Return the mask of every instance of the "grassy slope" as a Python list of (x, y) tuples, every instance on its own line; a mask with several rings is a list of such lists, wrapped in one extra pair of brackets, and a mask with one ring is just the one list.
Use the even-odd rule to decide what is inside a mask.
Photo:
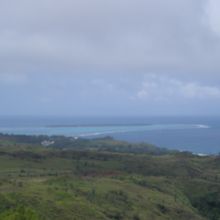
[(158, 220), (169, 219), (199, 219), (210, 219), (215, 220), (220, 219), (220, 207), (219, 203), (220, 193), (220, 159), (216, 157), (199, 157), (186, 154), (167, 154), (159, 156), (144, 154), (138, 154), (110, 152), (64, 150), (46, 149), (38, 146), (33, 147), (22, 144), (16, 144), (9, 142), (3, 142), (0, 151), (0, 219), (11, 220), (32, 220), (43, 219), (47, 220), (76, 219), (94, 220), (99, 219), (131, 219), (135, 220), (142, 219)]

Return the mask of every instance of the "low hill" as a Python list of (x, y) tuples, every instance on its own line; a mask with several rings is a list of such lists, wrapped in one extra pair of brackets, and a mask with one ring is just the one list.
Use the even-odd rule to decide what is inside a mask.
[[(40, 143), (50, 137), (44, 137), (39, 143), (22, 140), (14, 136), (1, 136), (0, 141), (0, 219), (9, 220), (82, 220), (114, 219), (119, 220), (167, 220), (190, 220), (216, 220), (220, 219), (220, 156), (208, 156), (202, 157), (187, 153), (164, 151), (160, 153), (142, 150), (148, 145), (140, 145), (141, 152), (133, 149), (139, 145), (129, 144), (133, 147), (128, 147), (129, 143), (118, 142), (110, 138), (92, 140), (75, 140), (74, 145), (65, 145), (59, 146), (59, 142), (54, 139), (55, 143), (48, 147), (43, 147)], [(76, 146), (81, 142), (82, 146)]]

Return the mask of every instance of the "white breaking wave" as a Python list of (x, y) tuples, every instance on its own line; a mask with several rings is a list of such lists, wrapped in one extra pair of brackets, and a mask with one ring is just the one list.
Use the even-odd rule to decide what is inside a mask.
[(80, 134), (77, 136), (75, 137), (85, 137), (96, 136), (105, 135), (117, 133), (125, 133), (130, 131), (124, 130), (115, 130), (117, 131), (112, 131), (100, 132), (96, 132), (86, 133)]
[(197, 124), (196, 127), (199, 128), (210, 128), (210, 126), (201, 124)]

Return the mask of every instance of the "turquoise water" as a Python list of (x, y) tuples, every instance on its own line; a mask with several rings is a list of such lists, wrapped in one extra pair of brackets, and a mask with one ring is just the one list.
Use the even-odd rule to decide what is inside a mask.
[(146, 142), (171, 149), (188, 150), (197, 153), (220, 153), (220, 117), (116, 117), (112, 118), (108, 117), (104, 118), (84, 117), (85, 118), (63, 117), (0, 117), (0, 133), (15, 134), (38, 135), (61, 135), (75, 137), (92, 138), (96, 137), (111, 136), (117, 139), (135, 142)]
[(73, 126), (61, 126), (63, 125), (55, 126), (44, 126), (46, 127), (39, 126), (31, 127), (33, 126), (29, 126), (23, 127), (25, 126), (5, 127), (0, 127), (0, 133), (15, 134), (39, 135), (62, 135), (74, 137), (88, 137), (104, 135), (108, 135), (120, 133), (126, 133), (150, 131), (161, 130), (167, 130), (190, 129), (204, 129), (209, 127), (205, 125), (193, 124), (154, 124), (152, 125), (116, 125), (118, 126), (110, 125), (98, 125), (94, 126), (90, 125), (84, 126), (85, 125)]

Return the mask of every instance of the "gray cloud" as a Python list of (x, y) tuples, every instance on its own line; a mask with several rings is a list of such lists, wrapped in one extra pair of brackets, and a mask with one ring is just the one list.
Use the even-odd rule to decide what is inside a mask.
[(161, 102), (165, 101), (170, 103), (177, 102), (180, 100), (187, 99), (195, 101), (201, 100), (212, 99), (220, 101), (220, 88), (203, 84), (200, 84), (196, 82), (191, 82), (181, 81), (174, 78), (164, 77), (159, 77), (155, 75), (150, 75), (146, 77), (142, 84), (141, 88), (138, 91), (136, 95), (137, 96), (131, 97), (135, 99), (146, 100), (147, 100), (151, 102), (154, 101)]
[[(209, 102), (210, 108), (219, 107), (215, 102), (219, 101), (220, 81), (220, 28), (220, 6), (218, 0), (130, 0), (92, 0), (94, 1), (84, 0), (79, 1), (69, 0), (58, 1), (46, 0), (33, 1), (29, 0), (14, 1), (10, 0), (0, 0), (0, 97), (4, 98), (7, 92), (8, 103), (5, 102), (3, 112), (7, 112), (10, 106), (15, 102), (14, 94), (20, 94), (20, 101), (30, 113), (48, 113), (52, 109), (56, 109), (56, 113), (65, 112), (68, 105), (71, 112), (75, 113), (82, 112), (82, 108), (87, 108), (92, 105), (91, 111), (119, 112), (118, 107), (123, 111), (129, 109), (131, 114), (144, 111), (149, 103), (149, 94), (160, 101), (162, 106), (169, 111), (184, 113), (179, 103), (171, 109), (167, 105), (166, 97), (183, 99), (186, 104), (196, 99), (196, 106), (200, 108)], [(68, 99), (78, 101), (79, 108), (67, 102)], [(160, 105), (156, 103), (148, 113), (152, 112)], [(41, 105), (50, 103), (51, 108), (47, 109)], [(95, 103), (98, 95), (101, 103)], [(191, 110), (197, 109), (191, 102)], [(152, 74), (155, 78), (151, 79)]]
[(187, 71), (192, 73), (205, 72), (217, 73), (220, 66), (218, 61), (220, 45), (219, 37), (216, 32), (218, 22), (217, 9), (213, 5), (214, 0), (181, 0), (177, 1), (171, 0), (164, 1), (140, 0), (134, 1), (118, 0), (104, 1), (98, 0), (90, 1), (86, 0), (78, 1), (65, 0), (61, 1), (44, 0), (34, 1), (22, 0), (18, 2), (6, 1), (0, 1), (0, 45), (1, 69), (13, 72), (18, 69), (27, 72), (34, 72), (37, 68), (40, 72), (45, 71), (84, 72), (90, 70), (106, 72), (110, 70), (112, 72), (141, 72), (145, 71), (162, 72), (180, 72)]

